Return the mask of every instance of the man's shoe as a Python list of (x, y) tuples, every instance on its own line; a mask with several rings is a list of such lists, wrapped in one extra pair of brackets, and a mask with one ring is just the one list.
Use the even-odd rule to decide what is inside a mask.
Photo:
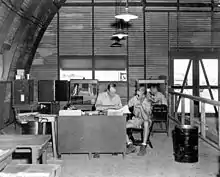
[(127, 147), (126, 152), (126, 154), (128, 154), (136, 152), (136, 148), (133, 144), (129, 144)]
[(144, 145), (141, 145), (140, 148), (140, 150), (137, 155), (140, 156), (144, 156), (146, 153), (146, 147), (148, 146)]

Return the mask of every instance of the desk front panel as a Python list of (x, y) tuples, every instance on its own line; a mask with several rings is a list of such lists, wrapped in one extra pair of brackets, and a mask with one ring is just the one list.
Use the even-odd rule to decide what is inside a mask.
[(124, 152), (126, 145), (126, 116), (105, 116), (101, 115), (99, 116), (59, 116), (58, 121), (58, 151), (60, 154), (65, 153), (91, 153), (96, 152), (105, 153)]

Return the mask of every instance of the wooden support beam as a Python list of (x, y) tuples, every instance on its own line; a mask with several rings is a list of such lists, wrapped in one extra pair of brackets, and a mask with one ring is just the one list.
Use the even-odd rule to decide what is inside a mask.
[(184, 125), (185, 123), (185, 99), (183, 96), (181, 99), (181, 124)]
[(192, 100), (190, 100), (190, 125), (193, 125), (194, 115), (194, 101)]
[(220, 125), (220, 106), (218, 106), (218, 123), (217, 121), (218, 129), (218, 146), (220, 149), (220, 133), (219, 129)]
[(205, 108), (205, 104), (203, 101), (201, 104), (201, 133), (202, 137), (206, 138), (206, 121)]

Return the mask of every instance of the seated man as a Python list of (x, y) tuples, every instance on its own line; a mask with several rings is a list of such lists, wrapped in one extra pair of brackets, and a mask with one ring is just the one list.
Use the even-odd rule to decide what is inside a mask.
[(153, 105), (158, 104), (156, 105), (160, 104), (167, 105), (167, 100), (164, 95), (160, 92), (158, 90), (158, 85), (156, 84), (152, 84), (150, 87), (150, 92), (149, 92), (147, 97), (148, 97), (149, 100), (151, 100), (152, 104), (155, 104)]
[[(144, 132), (144, 137), (142, 145), (141, 145), (139, 153), (136, 155), (141, 156), (142, 156), (146, 154), (146, 152), (147, 140), (149, 132), (149, 128), (151, 124), (151, 119), (150, 121), (151, 113), (151, 104), (146, 95), (147, 90), (146, 92), (145, 86), (140, 86), (136, 92), (136, 96), (132, 97), (128, 104), (129, 107), (133, 107), (133, 112), (134, 116), (130, 121), (129, 119), (126, 125), (126, 128), (140, 128), (143, 124)], [(128, 134), (126, 138), (127, 144), (127, 154), (130, 153), (135, 152), (136, 150), (136, 148), (129, 139)]]
[(122, 106), (121, 100), (119, 95), (117, 94), (116, 93), (116, 84), (112, 83), (108, 85), (107, 90), (108, 91), (99, 94), (95, 105), (96, 109), (96, 110), (103, 111), (110, 109), (120, 109)]

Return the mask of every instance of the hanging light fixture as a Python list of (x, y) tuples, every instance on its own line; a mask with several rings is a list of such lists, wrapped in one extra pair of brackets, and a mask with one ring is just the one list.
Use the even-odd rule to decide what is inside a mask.
[(126, 2), (125, 13), (121, 14), (115, 16), (116, 19), (121, 19), (125, 21), (125, 22), (129, 22), (131, 20), (137, 19), (138, 17), (138, 16), (131, 14), (128, 12), (128, 0)]
[[(116, 38), (118, 39), (114, 41), (116, 41), (116, 44), (120, 42), (120, 40), (121, 40), (129, 35), (125, 33), (122, 29), (121, 23), (115, 23), (119, 25), (120, 26), (116, 26), (116, 31), (112, 36), (112, 38)], [(116, 0), (115, 10), (115, 14), (117, 14), (118, 1)], [(119, 9), (118, 9), (119, 11), (121, 10)]]
[(112, 43), (110, 47), (121, 47), (123, 45), (118, 41), (114, 41), (116, 42)]
[(111, 36), (114, 37), (118, 37), (120, 40), (123, 39), (123, 38), (128, 36), (128, 34), (126, 34), (122, 29), (118, 29), (120, 30), (118, 31)]

